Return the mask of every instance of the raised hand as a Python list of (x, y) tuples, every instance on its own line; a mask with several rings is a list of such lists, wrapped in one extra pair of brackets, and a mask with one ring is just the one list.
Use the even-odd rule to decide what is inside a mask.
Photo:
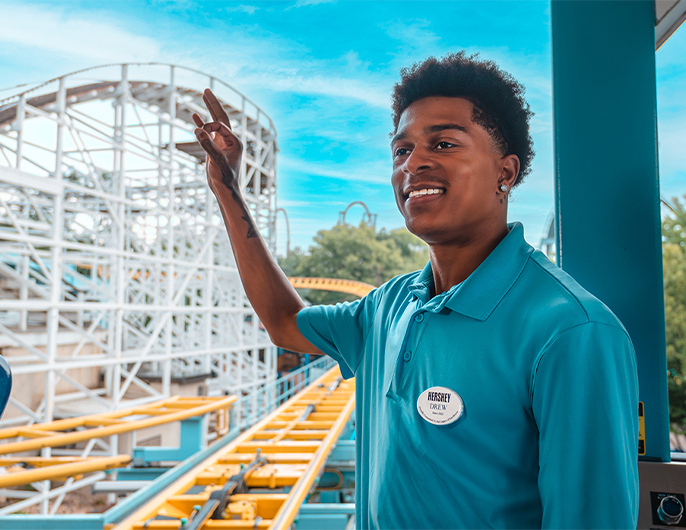
[[(221, 206), (226, 206), (234, 211), (238, 208), (241, 218), (248, 224), (247, 239), (257, 238), (258, 234), (246, 204), (240, 195), (239, 178), (243, 145), (231, 129), (229, 118), (221, 104), (210, 90), (206, 88), (203, 98), (213, 120), (206, 124), (199, 115), (194, 113), (192, 117), (197, 127), (195, 134), (198, 141), (207, 154), (206, 170), (210, 187), (219, 200)], [(232, 207), (225, 204), (220, 197), (222, 190), (229, 190), (236, 204)]]
[(216, 197), (228, 234), (236, 264), (248, 298), (276, 344), (285, 346), (290, 350), (317, 354), (322, 353), (302, 335), (297, 326), (297, 314), (305, 305), (275, 261), (255, 225), (248, 204), (242, 195), (239, 176), (243, 146), (231, 129), (229, 119), (221, 104), (210, 90), (206, 90), (203, 98), (212, 118), (211, 122), (206, 124), (197, 114), (192, 115), (197, 128), (195, 132), (198, 141), (207, 154), (206, 169), (210, 188)]
[(193, 119), (198, 128), (195, 131), (196, 137), (208, 156), (206, 166), (209, 185), (214, 191), (217, 185), (223, 185), (232, 190), (238, 192), (238, 177), (240, 169), (243, 146), (231, 129), (229, 118), (221, 104), (210, 90), (206, 88), (203, 98), (213, 120), (206, 124), (198, 114), (193, 114)]

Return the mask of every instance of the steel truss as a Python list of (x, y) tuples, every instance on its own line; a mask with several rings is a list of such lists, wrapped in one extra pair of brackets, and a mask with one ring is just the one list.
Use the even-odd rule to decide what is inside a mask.
[(65, 75), (0, 102), (0, 346), (14, 373), (15, 390), (1, 426), (29, 424), (77, 414), (114, 410), (169, 397), (174, 381), (212, 379), (214, 389), (239, 394), (276, 379), (276, 352), (245, 297), (215, 201), (206, 184), (203, 152), (194, 140), (192, 112), (210, 119), (202, 102), (202, 89), (211, 87), (223, 103), (245, 147), (240, 181), (259, 231), (273, 250), (276, 206), (276, 131), (270, 118), (254, 104), (217, 78), (180, 66), (155, 64), (122, 64), (90, 69)]

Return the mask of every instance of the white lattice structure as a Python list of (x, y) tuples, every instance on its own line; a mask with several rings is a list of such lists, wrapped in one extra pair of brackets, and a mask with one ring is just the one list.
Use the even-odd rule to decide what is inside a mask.
[(0, 347), (13, 368), (15, 391), (1, 425), (50, 420), (68, 414), (79, 400), (81, 412), (109, 410), (169, 395), (174, 379), (214, 377), (212, 386), (237, 394), (276, 378), (276, 353), (245, 297), (215, 200), (205, 184), (204, 156), (193, 135), (193, 111), (210, 120), (202, 101), (202, 90), (210, 86), (225, 105), (234, 129), (246, 145), (241, 176), (242, 188), (260, 231), (273, 250), (276, 203), (276, 133), (272, 122), (257, 106), (217, 78), (178, 66), (154, 64), (124, 64), (89, 69), (60, 77), (0, 102)]

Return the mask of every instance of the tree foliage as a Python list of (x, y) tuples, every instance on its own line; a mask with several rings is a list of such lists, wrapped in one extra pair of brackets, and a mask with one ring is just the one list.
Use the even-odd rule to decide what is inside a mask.
[(686, 206), (675, 197), (672, 201), (673, 213), (665, 217), (662, 224), (666, 331), (670, 422), (674, 431), (686, 434)]
[[(336, 278), (360, 281), (378, 286), (395, 276), (422, 268), (428, 260), (428, 246), (405, 229), (375, 232), (372, 228), (363, 224), (357, 227), (340, 223), (329, 230), (320, 230), (314, 238), (314, 243), (306, 253), (297, 248), (287, 256), (279, 260), (279, 264), (288, 276)], [(355, 295), (310, 290), (302, 292), (303, 296), (313, 304), (332, 303), (355, 299)]]

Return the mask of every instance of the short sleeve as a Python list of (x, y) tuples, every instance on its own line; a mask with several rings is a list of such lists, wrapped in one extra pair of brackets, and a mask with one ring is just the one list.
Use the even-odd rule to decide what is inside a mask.
[(638, 505), (638, 384), (634, 349), (626, 333), (620, 326), (589, 322), (566, 331), (553, 340), (540, 356), (532, 381), (532, 408), (539, 431), (539, 490), (543, 512), (542, 528), (593, 528), (635, 529), (637, 525)]
[(363, 298), (352, 302), (347, 302), (334, 305), (320, 305), (303, 308), (297, 315), (297, 324), (300, 331), (310, 342), (339, 363), (343, 377), (347, 379), (353, 377), (364, 353), (366, 339), (373, 321), (377, 305), (377, 289), (373, 291)]

